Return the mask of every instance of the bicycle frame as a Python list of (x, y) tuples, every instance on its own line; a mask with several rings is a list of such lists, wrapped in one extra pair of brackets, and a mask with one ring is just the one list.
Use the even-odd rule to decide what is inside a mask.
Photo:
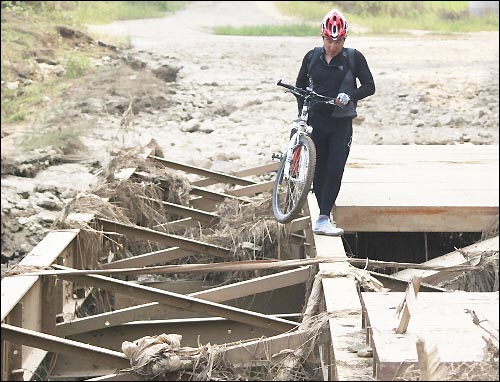
[(315, 104), (320, 103), (335, 105), (335, 99), (318, 94), (309, 88), (303, 89), (280, 82), (276, 84), (283, 87), (296, 96), (304, 100), (299, 118), (293, 124), (290, 138), (284, 153), (273, 153), (272, 158), (281, 160), (280, 167), (278, 168), (273, 188), (272, 202), (274, 215), (279, 222), (284, 224), (289, 222), (300, 213), (302, 206), (306, 199), (312, 185), (316, 162), (316, 149), (311, 136), (313, 129), (308, 123), (308, 113)]
[(282, 86), (290, 90), (290, 92), (296, 96), (302, 97), (304, 101), (299, 119), (293, 123), (292, 131), (295, 130), (288, 143), (286, 154), (286, 159), (283, 176), (286, 181), (290, 178), (290, 165), (292, 161), (292, 153), (294, 149), (299, 143), (300, 136), (304, 134), (311, 135), (313, 130), (312, 126), (308, 125), (308, 114), (313, 102), (331, 104), (337, 106), (333, 98), (329, 98), (316, 93), (309, 87), (305, 90), (289, 85), (282, 83), (280, 79), (276, 85)]
[(307, 123), (309, 106), (308, 105), (310, 100), (306, 99), (302, 108), (301, 115), (299, 120), (294, 122), (293, 126), (292, 131), (295, 130), (288, 143), (286, 154), (286, 159), (283, 176), (286, 181), (290, 178), (290, 167), (292, 160), (292, 156), (293, 150), (299, 143), (300, 135), (305, 134), (310, 135), (314, 129), (309, 125)]

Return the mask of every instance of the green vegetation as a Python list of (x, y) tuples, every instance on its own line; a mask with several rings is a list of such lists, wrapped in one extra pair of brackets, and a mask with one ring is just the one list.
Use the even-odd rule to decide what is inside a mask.
[(71, 52), (66, 55), (65, 61), (65, 73), (67, 78), (78, 78), (86, 74), (90, 69), (90, 60), (88, 56), (82, 53)]
[[(23, 147), (27, 149), (53, 142), (56, 146), (78, 136), (83, 130), (68, 126), (63, 129), (48, 129), (46, 125), (51, 123), (46, 117), (61, 108), (61, 93), (78, 79), (98, 69), (92, 65), (92, 58), (99, 58), (106, 54), (104, 50), (81, 43), (75, 39), (65, 39), (56, 31), (56, 26), (63, 26), (87, 34), (87, 24), (96, 24), (107, 23), (117, 20), (162, 17), (168, 12), (175, 12), (185, 5), (185, 1), (1, 1), (1, 78), (2, 82), (1, 103), (1, 124), (25, 125), (36, 124), (37, 129), (29, 135)], [(130, 41), (126, 38), (120, 41), (104, 36), (90, 36), (124, 48), (129, 47)], [(51, 68), (58, 67), (62, 69), (56, 74), (44, 73), (39, 67), (49, 62)]]
[(81, 26), (85, 24), (103, 24), (118, 20), (136, 19), (162, 17), (167, 12), (174, 12), (185, 7), (185, 1), (2, 1), (2, 10), (10, 10), (21, 11), (29, 14), (33, 16), (36, 15), (45, 20), (55, 22), (62, 22), (76, 26)]
[(468, 1), (339, 1), (335, 2), (313, 1), (275, 1), (275, 5), (281, 13), (299, 20), (296, 24), (286, 24), (282, 26), (247, 26), (238, 28), (230, 27), (222, 27), (214, 28), (214, 34), (253, 35), (258, 36), (262, 35), (315, 36), (319, 34), (319, 22), (329, 10), (335, 7), (341, 10), (348, 19), (351, 25), (351, 33), (356, 33), (356, 26), (360, 26), (371, 34), (387, 34), (402, 33), (406, 30), (415, 29), (433, 31), (437, 33), (491, 31), (499, 31), (499, 20), (498, 15), (491, 14), (480, 17), (470, 16), (468, 12)]
[(318, 26), (304, 23), (300, 24), (284, 25), (283, 26), (273, 25), (250, 26), (238, 27), (225, 26), (221, 27), (213, 27), (214, 34), (223, 35), (258, 36), (310, 36), (318, 34)]

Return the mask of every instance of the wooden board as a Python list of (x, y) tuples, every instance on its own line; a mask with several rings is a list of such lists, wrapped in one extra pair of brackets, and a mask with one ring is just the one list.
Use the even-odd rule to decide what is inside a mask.
[[(333, 365), (332, 375), (329, 376), (329, 380), (363, 380), (369, 375), (372, 364), (372, 359), (361, 358), (347, 349), (351, 345), (364, 342), (362, 324), (362, 309), (357, 287), (357, 281), (352, 277), (347, 276), (350, 265), (347, 261), (334, 263), (319, 263), (319, 271), (339, 275), (339, 277), (322, 278), (322, 283), (325, 306), (325, 310), (333, 316), (329, 321), (331, 338), (331, 346), (330, 353), (332, 358), (329, 362)], [(322, 257), (343, 257), (347, 258), (341, 237), (334, 237), (319, 235), (314, 235), (316, 255)], [(319, 210), (314, 195), (310, 194), (308, 200), (311, 219), (314, 224), (318, 216)], [(328, 378), (325, 370), (323, 375)]]
[(486, 333), (473, 324), (471, 316), (464, 309), (472, 309), (479, 315), (489, 320), (498, 328), (499, 318), (499, 296), (497, 292), (474, 293), (470, 292), (450, 292), (444, 293), (420, 292), (417, 296), (417, 311), (410, 319), (407, 332), (403, 334), (397, 334), (393, 331), (399, 321), (395, 310), (403, 300), (405, 292), (390, 292), (386, 293), (362, 292), (362, 297), (368, 329), (374, 351), (374, 377), (379, 380), (392, 380), (405, 369), (402, 365), (409, 365), (418, 363), (416, 341), (418, 336), (424, 339), (429, 346), (436, 345), (441, 361), (448, 364), (467, 362), (480, 362), (484, 354), (485, 341), (480, 337)]
[(340, 192), (336, 202), (335, 221), (347, 232), (479, 232), (489, 227), (499, 213), (499, 145), (490, 145), (353, 145), (346, 167)]
[[(496, 237), (473, 244), (463, 248), (459, 251), (457, 250), (422, 263), (426, 265), (450, 266), (468, 264), (470, 260), (470, 264), (475, 264), (480, 260), (475, 256), (484, 251), (499, 251), (499, 238), (497, 235)], [(422, 282), (436, 285), (445, 280), (449, 280), (451, 279), (461, 272), (450, 272), (430, 270), (404, 269), (394, 274), (395, 277), (408, 281), (414, 276), (422, 277)], [(469, 259), (464, 256), (464, 254), (469, 254)]]

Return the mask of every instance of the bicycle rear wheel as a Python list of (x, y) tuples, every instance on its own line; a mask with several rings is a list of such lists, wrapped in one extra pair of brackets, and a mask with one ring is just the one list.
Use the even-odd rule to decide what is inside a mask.
[(284, 172), (286, 156), (284, 156), (277, 172), (273, 189), (272, 200), (273, 212), (276, 219), (281, 223), (287, 223), (294, 219), (300, 212), (310, 190), (313, 180), (316, 163), (316, 150), (313, 141), (309, 136), (301, 135), (299, 139), (299, 144), (293, 149), (292, 158), (290, 165), (290, 175), (288, 179), (285, 179)]

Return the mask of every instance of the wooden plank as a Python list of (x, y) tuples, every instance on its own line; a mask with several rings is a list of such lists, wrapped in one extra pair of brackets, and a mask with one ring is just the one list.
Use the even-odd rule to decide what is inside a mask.
[(122, 353), (70, 340), (62, 339), (62, 338), (6, 324), (1, 324), (1, 329), (2, 339), (8, 341), (46, 350), (57, 353), (69, 354), (79, 358), (101, 363), (119, 368), (130, 367), (129, 359)]
[[(385, 289), (387, 287), (391, 291), (400, 292), (404, 292), (406, 289), (408, 284), (408, 280), (404, 280), (404, 279), (385, 274), (384, 274), (369, 270), (368, 272), (383, 284)], [(424, 283), (421, 283), (420, 290), (428, 292), (446, 292), (447, 289)]]
[[(499, 251), (500, 244), (498, 235), (496, 237), (479, 242), (473, 244), (460, 249), (427, 261), (421, 264), (432, 266), (448, 266), (463, 265), (467, 264), (469, 260), (463, 255), (465, 254), (475, 264), (479, 259), (478, 254), (485, 251)], [(404, 269), (392, 275), (398, 278), (409, 281), (414, 276), (418, 276), (422, 278), (422, 282), (437, 286), (440, 282), (454, 278), (459, 272), (449, 272), (430, 270)]]
[(393, 380), (399, 371), (404, 371), (401, 365), (406, 366), (419, 362), (415, 344), (419, 336), (423, 338), (431, 345), (436, 345), (440, 354), (441, 362), (446, 363), (480, 362), (484, 354), (485, 341), (480, 337), (485, 333), (475, 325), (464, 309), (470, 309), (478, 312), (488, 320), (498, 325), (499, 315), (499, 301), (497, 292), (452, 292), (444, 293), (422, 292), (418, 294), (418, 311), (409, 323), (407, 331), (404, 335), (394, 334), (394, 328), (399, 324), (395, 312), (397, 307), (404, 297), (404, 292), (389, 292), (385, 293), (361, 292), (374, 352), (374, 377), (380, 380)]
[(410, 282), (409, 281), (408, 287), (405, 293), (405, 297), (403, 310), (399, 324), (395, 331), (398, 334), (402, 334), (406, 332), (410, 319), (412, 315), (416, 315), (417, 311), (417, 303), (416, 298), (418, 293), (420, 289), (421, 279), (420, 277), (414, 276)]
[(345, 170), (341, 189), (336, 202), (335, 221), (347, 232), (479, 232), (487, 228), (499, 213), (499, 145), (466, 146), (462, 145), (409, 145), (405, 146), (393, 145), (353, 145)]
[[(19, 266), (42, 267), (50, 266), (66, 248), (71, 245), (79, 230), (69, 230), (49, 232), (45, 238), (33, 248), (27, 256), (20, 261)], [(12, 309), (38, 280), (38, 277), (31, 277), (18, 276), (14, 277), (4, 277), (1, 282), (1, 318), (3, 322), (5, 318)]]
[[(310, 267), (302, 267), (297, 269), (260, 277), (244, 281), (189, 294), (188, 296), (202, 299), (213, 302), (222, 302), (286, 287), (292, 285), (303, 283), (307, 281), (310, 275)], [(57, 324), (57, 334), (61, 336), (65, 336), (122, 324), (126, 322), (142, 320), (161, 316), (168, 319), (168, 315), (180, 310), (173, 307), (169, 306), (167, 315), (165, 309), (157, 302), (153, 302), (89, 317), (82, 318), (63, 323)]]
[[(499, 206), (462, 206), (458, 205), (418, 206), (409, 205), (395, 206), (388, 206), (386, 201), (381, 200), (370, 206), (364, 205), (361, 195), (358, 200), (354, 200), (348, 205), (337, 204), (335, 211), (335, 219), (339, 227), (343, 228), (345, 232), (480, 232), (490, 227), (492, 222), (499, 214)], [(370, 188), (372, 192), (382, 194), (392, 186), (385, 183), (376, 189), (366, 185), (355, 186)], [(452, 199), (452, 194), (443, 191), (442, 198), (448, 200)], [(343, 184), (341, 191), (347, 193), (353, 190)], [(419, 203), (416, 197), (413, 202), (408, 199), (408, 203)]]
[[(353, 277), (341, 276), (343, 274), (348, 275), (350, 266), (347, 261), (334, 263), (319, 263), (319, 271), (339, 275), (339, 277), (323, 278), (322, 283), (326, 311), (333, 316), (329, 321), (332, 348), (330, 350), (332, 359), (325, 361), (333, 366), (332, 371), (332, 380), (356, 380), (365, 375), (369, 375), (372, 364), (371, 359), (362, 359), (348, 350), (349, 345), (353, 345), (353, 338), (363, 338), (362, 317), (362, 309), (356, 281)], [(314, 235), (314, 240), (316, 247), (316, 253), (317, 257), (336, 258), (347, 258), (341, 237), (332, 237), (320, 235)], [(311, 193), (308, 197), (309, 208), (312, 222), (316, 221), (319, 211), (315, 197)]]
[[(136, 285), (120, 280), (98, 275), (90, 276), (84, 276), (64, 274), (59, 274), (61, 278), (80, 282), (85, 285), (89, 285), (118, 293), (133, 295), (137, 297), (167, 305), (191, 311), (208, 313), (215, 316), (219, 316), (239, 322), (280, 331), (286, 331), (296, 327), (295, 323), (285, 320), (273, 318), (265, 315), (245, 310), (206, 301), (201, 299), (160, 290), (142, 285)], [(53, 266), (57, 269), (67, 269), (67, 268), (59, 266)]]

